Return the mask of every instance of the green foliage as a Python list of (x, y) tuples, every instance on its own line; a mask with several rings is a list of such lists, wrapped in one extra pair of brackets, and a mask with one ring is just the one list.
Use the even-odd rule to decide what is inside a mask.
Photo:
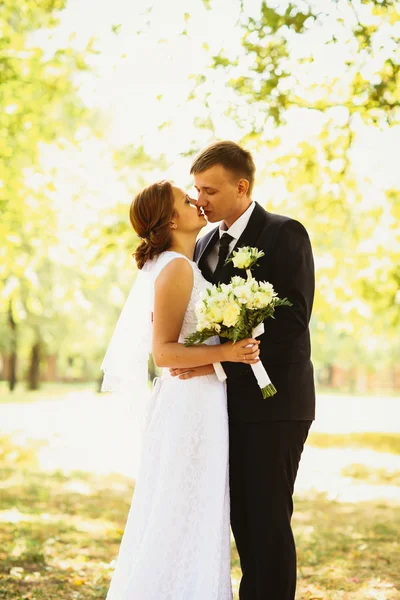
[[(138, 146), (132, 145), (126, 146), (114, 152), (114, 163), (119, 175), (120, 180), (124, 183), (127, 188), (132, 194), (136, 194), (144, 187), (149, 184), (149, 176), (153, 176), (155, 170), (162, 172), (167, 169), (169, 164), (166, 155), (162, 154), (155, 157), (151, 156), (147, 153), (143, 144)], [(164, 177), (160, 175), (160, 180)]]
[[(83, 70), (88, 70), (87, 60), (94, 51), (93, 39), (83, 51), (77, 51), (69, 44), (64, 47), (51, 45), (52, 50), (36, 47), (34, 33), (38, 30), (55, 27), (65, 2), (36, 2), (24, 0), (17, 6), (10, 2), (3, 3), (0, 14), (0, 29), (6, 33), (0, 43), (0, 101), (4, 109), (0, 116), (0, 235), (2, 242), (0, 253), (0, 347), (1, 353), (17, 352), (19, 366), (28, 364), (31, 346), (39, 344), (42, 356), (57, 354), (60, 371), (71, 376), (98, 377), (100, 361), (119, 312), (134, 275), (130, 257), (137, 241), (129, 225), (129, 208), (119, 203), (112, 211), (99, 213), (98, 218), (85, 232), (78, 222), (69, 231), (72, 242), (66, 247), (58, 238), (57, 233), (62, 229), (54, 205), (54, 172), (43, 172), (41, 168), (41, 151), (49, 145), (56, 145), (63, 149), (78, 143), (81, 127), (96, 135), (98, 115), (88, 110), (80, 98), (76, 76)], [(128, 146), (115, 152), (114, 161), (120, 180), (135, 194), (153, 175), (155, 164), (161, 171), (166, 165), (165, 157), (150, 158), (142, 146)], [(114, 25), (113, 33), (119, 35), (120, 25)], [(9, 330), (11, 317), (15, 323), (14, 331)], [(19, 367), (19, 377), (25, 373)]]
[[(221, 72), (236, 95), (229, 108), (229, 114), (244, 131), (243, 144), (268, 157), (257, 179), (261, 184), (272, 179), (282, 182), (285, 198), (280, 198), (279, 213), (292, 215), (305, 224), (310, 233), (316, 259), (317, 286), (312, 325), (314, 344), (314, 357), (317, 367), (334, 363), (350, 367), (361, 363), (371, 368), (394, 363), (400, 349), (398, 340), (400, 272), (399, 190), (383, 188), (376, 198), (366, 197), (366, 190), (374, 181), (374, 172), (367, 181), (361, 179), (353, 160), (362, 127), (385, 129), (399, 122), (400, 90), (400, 62), (398, 50), (398, 29), (400, 22), (400, 2), (367, 0), (360, 2), (346, 0), (340, 3), (262, 2), (257, 15), (251, 13), (252, 8), (244, 2), (241, 18), (243, 36), (239, 55), (220, 53), (213, 58), (213, 67)], [(319, 112), (319, 132), (288, 148), (284, 144), (284, 126), (294, 114), (298, 120)], [(328, 63), (324, 69), (323, 56), (328, 62), (336, 47), (335, 61), (341, 61), (331, 74)], [(207, 84), (202, 82), (197, 88), (199, 94)], [(244, 114), (243, 101), (248, 108)]]
[[(271, 119), (279, 126), (285, 119), (285, 113), (290, 106), (322, 111), (337, 107), (346, 108), (350, 117), (358, 113), (367, 123), (398, 122), (400, 96), (399, 92), (400, 68), (398, 57), (394, 51), (398, 41), (397, 27), (400, 20), (399, 2), (385, 3), (373, 0), (363, 2), (362, 10), (351, 0), (339, 3), (316, 3), (313, 10), (311, 5), (304, 10), (305, 2), (279, 3), (262, 2), (258, 19), (247, 15), (245, 1), (242, 17), (243, 36), (242, 45), (248, 60), (244, 64), (234, 56), (225, 57), (222, 50), (214, 59), (214, 67), (229, 69), (231, 86), (240, 94), (257, 103), (254, 107), (253, 130), (260, 133), (267, 121)], [(290, 56), (293, 37), (304, 39), (304, 48), (307, 43), (307, 34), (314, 34), (317, 30), (325, 45), (334, 44), (347, 44), (347, 50), (344, 55), (342, 76), (337, 79), (326, 78), (323, 84), (306, 83), (304, 64), (315, 62), (316, 57), (309, 51), (295, 59)], [(377, 65), (374, 72), (367, 72), (372, 60)], [(385, 29), (385, 44), (380, 41), (381, 28)], [(344, 93), (344, 80), (350, 82)], [(317, 86), (319, 100), (314, 100)], [(265, 118), (259, 119), (261, 113)]]
[[(86, 232), (86, 238), (90, 240), (90, 244), (99, 247), (96, 259), (104, 260), (107, 254), (112, 253), (113, 261), (115, 258), (114, 254), (118, 250), (127, 256), (132, 254), (139, 241), (129, 222), (129, 206), (117, 202), (114, 208), (101, 215), (99, 222), (89, 227)], [(161, 172), (166, 170), (169, 164), (164, 153), (155, 157), (148, 154), (142, 144), (138, 146), (130, 145), (120, 148), (113, 153), (114, 164), (120, 180), (133, 197), (142, 189), (154, 181), (154, 173), (156, 169)], [(163, 175), (159, 175), (158, 179), (164, 179)]]
[[(58, 272), (53, 257), (58, 241), (54, 233), (56, 229), (56, 216), (52, 207), (51, 196), (54, 190), (51, 175), (40, 172), (39, 159), (41, 145), (72, 142), (78, 125), (89, 124), (89, 113), (78, 96), (74, 75), (87, 68), (86, 58), (93, 51), (91, 42), (83, 52), (78, 52), (69, 47), (59, 47), (48, 53), (34, 45), (32, 35), (38, 28), (52, 28), (57, 24), (59, 11), (65, 7), (65, 0), (23, 0), (18, 3), (6, 0), (0, 8), (0, 29), (2, 33), (0, 44), (0, 104), (3, 108), (0, 117), (0, 236), (2, 243), (0, 254), (0, 310), (5, 315), (7, 310), (12, 316), (19, 330), (23, 324), (22, 332), (17, 332), (19, 341), (25, 344), (41, 342), (51, 344), (55, 331), (54, 323), (60, 323), (62, 311), (60, 307), (62, 296), (55, 293)], [(5, 330), (5, 319), (0, 326)]]
[[(352, 160), (360, 125), (384, 128), (398, 122), (399, 92), (399, 59), (398, 50), (399, 2), (366, 0), (335, 2), (262, 2), (257, 15), (252, 4), (241, 1), (242, 48), (238, 55), (221, 51), (212, 62), (218, 76), (226, 76), (236, 100), (225, 111), (242, 127), (244, 145), (268, 158), (258, 173), (258, 183), (271, 179), (284, 181), (285, 196), (277, 211), (298, 217), (310, 231), (317, 263), (317, 287), (313, 320), (314, 362), (319, 367), (335, 362), (344, 367), (362, 363), (368, 368), (393, 363), (400, 350), (397, 330), (400, 320), (399, 220), (400, 216), (400, 191), (393, 186), (371, 201), (364, 197), (366, 182), (361, 182)], [(78, 97), (79, 76), (88, 69), (88, 60), (95, 52), (93, 39), (82, 52), (72, 48), (72, 40), (61, 47), (41, 48), (35, 32), (54, 29), (67, 0), (3, 0), (0, 11), (0, 199), (0, 352), (9, 353), (15, 349), (26, 364), (32, 344), (40, 344), (43, 355), (59, 351), (61, 364), (71, 363), (70, 372), (94, 375), (105, 346), (135, 272), (129, 259), (138, 241), (128, 222), (128, 206), (119, 202), (112, 211), (102, 212), (84, 233), (71, 230), (72, 246), (60, 250), (58, 214), (54, 211), (54, 173), (40, 170), (40, 153), (49, 146), (64, 148), (77, 143), (80, 127), (95, 132), (97, 115), (91, 114)], [(144, 142), (114, 151), (114, 163), (118, 177), (132, 196), (151, 181), (162, 176), (168, 164), (166, 155), (150, 156)], [(294, 110), (299, 120), (307, 113), (322, 116), (320, 132), (287, 150), (281, 142), (281, 131), (275, 125), (284, 125)], [(206, 71), (192, 76), (195, 84), (191, 97), (204, 107), (196, 116), (196, 126), (207, 129), (215, 139), (218, 130), (213, 121), (214, 92)], [(310, 77), (310, 72), (330, 48), (344, 59), (340, 76), (330, 73), (329, 62), (322, 76)], [(122, 24), (109, 22), (114, 41), (122, 33)], [(199, 150), (195, 140), (181, 154), (190, 157)], [(190, 34), (190, 13), (181, 11), (184, 24)], [(214, 3), (204, 0), (204, 6), (211, 11)], [(168, 116), (159, 129), (170, 124)]]

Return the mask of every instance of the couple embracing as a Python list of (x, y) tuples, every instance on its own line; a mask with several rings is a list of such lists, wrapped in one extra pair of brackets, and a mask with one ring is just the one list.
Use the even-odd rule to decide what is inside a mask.
[[(148, 403), (139, 474), (107, 600), (231, 600), (232, 592), (230, 573), (230, 525), (234, 536), (241, 563), (240, 600), (294, 600), (296, 584), (296, 551), (291, 525), (294, 485), (302, 451), (315, 413), (315, 394), (310, 349), (309, 323), (314, 295), (314, 265), (309, 237), (303, 225), (295, 219), (268, 212), (251, 199), (256, 169), (251, 154), (234, 142), (216, 142), (200, 153), (191, 166), (198, 198), (191, 198), (181, 189), (166, 181), (151, 185), (137, 195), (131, 205), (130, 220), (141, 241), (134, 253), (140, 276), (146, 276), (151, 288), (148, 300), (141, 303), (142, 311), (135, 310), (137, 324), (144, 332), (142, 353), (147, 361), (147, 348), (162, 371)], [(270, 282), (280, 297), (288, 297), (292, 306), (276, 311), (275, 319), (266, 319), (264, 333), (257, 339), (250, 338), (234, 343), (214, 337), (202, 344), (186, 347), (183, 341), (197, 330), (195, 307), (202, 293), (214, 283), (227, 283), (239, 273), (227, 259), (234, 249), (249, 245), (265, 253), (253, 271), (256, 279)], [(124, 357), (112, 341), (102, 366), (106, 381), (116, 380), (124, 363), (127, 381), (137, 359), (129, 351)], [(273, 397), (264, 399), (251, 368), (260, 359), (278, 392)], [(220, 224), (196, 241), (206, 222)], [(123, 324), (124, 334), (134, 338), (138, 331)]]

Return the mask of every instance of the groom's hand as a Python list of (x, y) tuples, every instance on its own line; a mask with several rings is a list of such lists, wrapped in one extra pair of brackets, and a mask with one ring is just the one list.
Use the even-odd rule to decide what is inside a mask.
[(213, 364), (206, 365), (192, 368), (173, 368), (169, 369), (170, 373), (173, 377), (177, 377), (180, 379), (188, 379), (196, 377), (201, 376), (207, 375), (215, 373)]

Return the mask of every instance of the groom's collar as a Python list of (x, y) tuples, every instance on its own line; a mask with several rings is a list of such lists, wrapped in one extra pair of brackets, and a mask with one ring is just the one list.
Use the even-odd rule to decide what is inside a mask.
[[(265, 226), (267, 218), (267, 212), (256, 202), (247, 224), (240, 236), (239, 239), (235, 240), (235, 244), (232, 251), (241, 247), (248, 246), (254, 247), (258, 243), (261, 232)], [(242, 276), (243, 273), (239, 270), (235, 269), (233, 262), (228, 262), (223, 268), (220, 274), (222, 283), (228, 283), (233, 275), (238, 275)]]
[[(239, 238), (235, 240), (235, 248), (246, 246), (254, 246), (258, 239), (261, 232), (268, 218), (268, 214), (258, 202), (254, 202), (254, 207), (249, 217), (248, 222), (244, 230), (241, 234)], [(220, 238), (219, 231), (219, 227), (216, 227), (198, 241), (198, 253), (196, 257), (196, 261), (203, 272), (210, 281), (212, 280), (212, 274), (208, 273), (208, 269), (206, 259), (211, 250)], [(228, 265), (233, 271), (233, 263), (229, 263), (224, 269), (224, 271), (228, 269)]]
[(255, 208), (256, 202), (252, 201), (248, 208), (245, 211), (231, 226), (232, 227), (227, 228), (225, 223), (226, 222), (222, 221), (219, 227), (219, 238), (221, 238), (224, 233), (228, 233), (236, 242), (240, 238), (247, 226), (249, 222), (251, 216)]

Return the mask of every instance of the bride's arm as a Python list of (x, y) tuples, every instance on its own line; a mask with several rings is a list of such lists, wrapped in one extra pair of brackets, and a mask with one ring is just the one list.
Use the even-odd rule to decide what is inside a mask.
[[(245, 356), (247, 365), (255, 362), (259, 353), (257, 340), (247, 339), (235, 344), (229, 343), (214, 345), (198, 345), (187, 347), (178, 341), (193, 286), (193, 271), (191, 265), (183, 258), (177, 258), (166, 265), (155, 281), (154, 294), (153, 335), (152, 351), (154, 361), (158, 367), (176, 367), (181, 368), (202, 366), (214, 362), (228, 361), (233, 362), (242, 362)], [(251, 343), (256, 344), (253, 349), (244, 347)]]

